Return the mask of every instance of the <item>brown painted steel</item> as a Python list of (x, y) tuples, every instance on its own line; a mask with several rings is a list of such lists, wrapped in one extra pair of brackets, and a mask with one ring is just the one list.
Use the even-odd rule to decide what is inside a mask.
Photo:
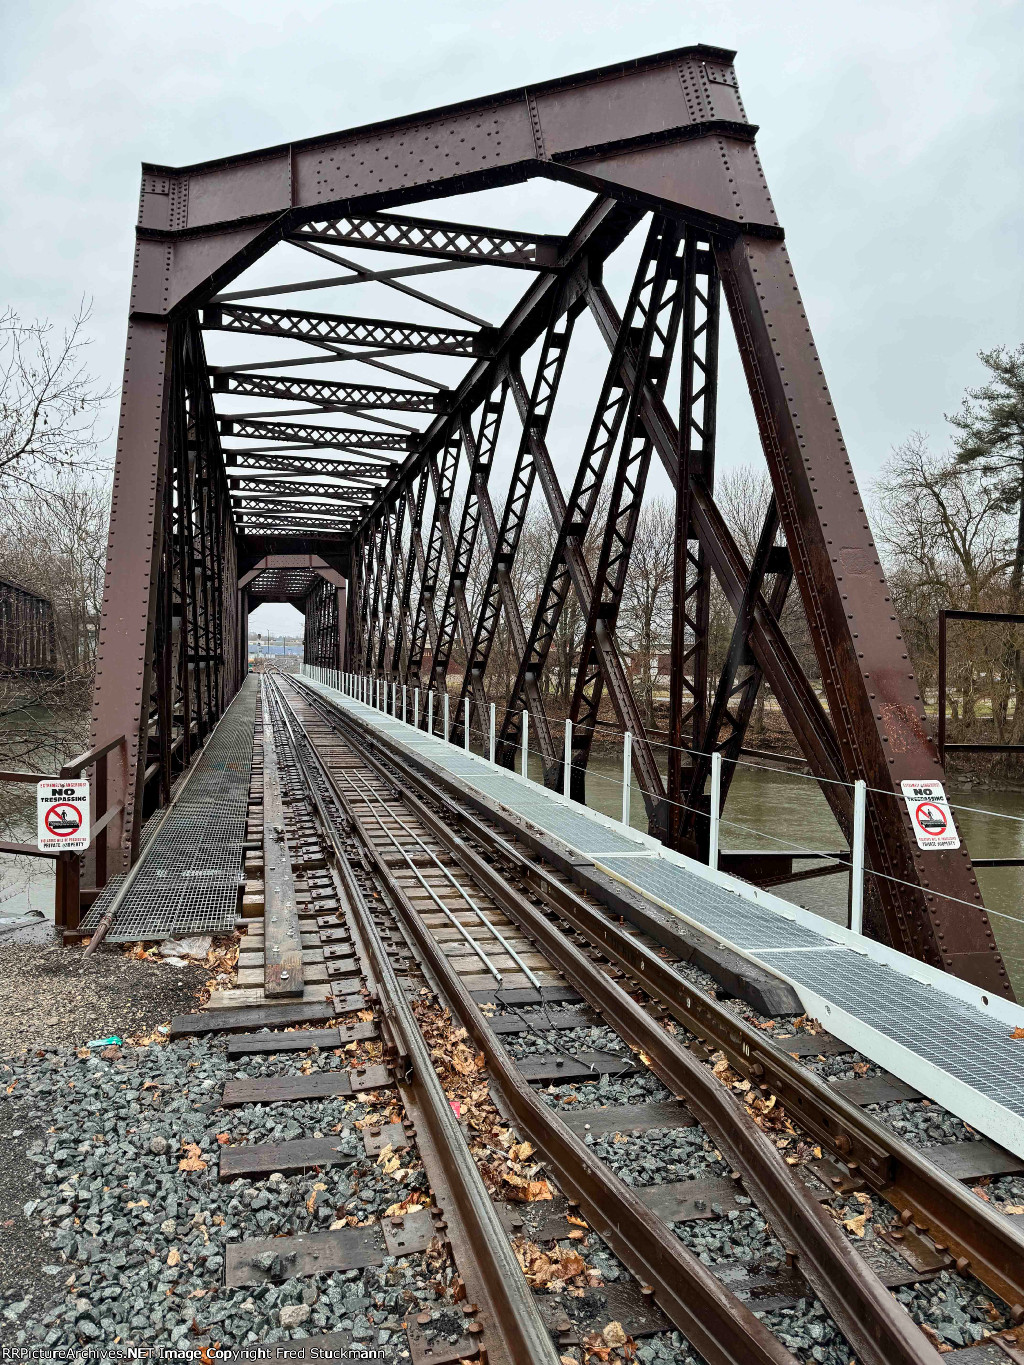
[[(552, 781), (560, 758), (547, 718), (544, 679), (521, 666), (533, 646), (515, 597), (516, 543), (506, 544), (488, 482), (496, 397), (510, 387), (525, 449), (559, 533), (554, 599), (573, 594), (588, 622), (578, 713), (587, 717), (576, 753), (583, 768), (604, 692), (634, 740), (634, 762), (655, 828), (677, 839), (701, 826), (667, 819), (664, 784), (615, 626), (648, 449), (672, 478), (679, 507), (671, 738), (692, 748), (737, 750), (761, 680), (772, 689), (842, 828), (850, 825), (850, 781), (868, 780), (869, 928), (899, 947), (989, 988), (1012, 995), (967, 853), (921, 853), (898, 795), (902, 777), (941, 779), (939, 763), (765, 182), (728, 51), (697, 45), (395, 120), (186, 168), (144, 168), (93, 720), (93, 738), (129, 735), (128, 764), (110, 763), (112, 868), (117, 872), (137, 842), (141, 818), (167, 799), (174, 778), (191, 760), (243, 674), (246, 597), (236, 582), (264, 554), (319, 552), (354, 588), (330, 606), (347, 624), (336, 651), (317, 624), (309, 641), (317, 660), (339, 659), (414, 686), (473, 656), (462, 688), (478, 708), (508, 701), (500, 753), (510, 762), (524, 703)], [(522, 367), (535, 343), (586, 303), (609, 345), (640, 473), (607, 532), (596, 583), (543, 436), (549, 412), (533, 409)], [(286, 241), (350, 271), (317, 287), (372, 279), (409, 293), (396, 274), (493, 265), (527, 271), (525, 294), (498, 328), (438, 299), (435, 306), (477, 325), (452, 327), (264, 306), (256, 290), (221, 291), (271, 247)], [(747, 566), (712, 498), (716, 267), (721, 276), (765, 448), (789, 559), (769, 551)], [(625, 333), (602, 279), (604, 263), (646, 215), (687, 235), (682, 439), (663, 398), (665, 374), (643, 334)], [(537, 175), (592, 189), (597, 199), (564, 239), (385, 212), (389, 207), (513, 183)], [(211, 328), (290, 339), (315, 353), (280, 361), (218, 365), (210, 376), (202, 352), (201, 318)], [(708, 584), (713, 573), (740, 619), (725, 678), (706, 681)], [(826, 704), (801, 670), (777, 620), (791, 571), (810, 625)], [(314, 422), (215, 412), (214, 391), (312, 403)], [(494, 698), (491, 633), (499, 603), (520, 669), (512, 696)], [(384, 371), (389, 386), (292, 378), (291, 366), (354, 360)], [(348, 263), (331, 246), (420, 254), (432, 265), (375, 273)], [(669, 765), (669, 800), (703, 805), (703, 761)], [(449, 390), (396, 354), (462, 356), (465, 373)], [(452, 487), (461, 451), (470, 463), (470, 496), (458, 538), (452, 527)], [(474, 571), (487, 583), (485, 615), (473, 614), (465, 585)], [(320, 413), (366, 414), (374, 430), (330, 427)], [(223, 452), (219, 432), (282, 445)], [(365, 462), (319, 458), (316, 446), (366, 450)], [(267, 474), (228, 491), (224, 464)], [(352, 487), (352, 512), (338, 517), (341, 483), (317, 485), (321, 475)], [(327, 589), (317, 585), (312, 620), (327, 620)], [(694, 305), (696, 280), (705, 280), (703, 332)], [(284, 475), (303, 475), (302, 494), (285, 492)], [(373, 462), (372, 450), (400, 454), (401, 463)], [(416, 427), (373, 413), (407, 411)], [(196, 515), (178, 515), (183, 496)]]

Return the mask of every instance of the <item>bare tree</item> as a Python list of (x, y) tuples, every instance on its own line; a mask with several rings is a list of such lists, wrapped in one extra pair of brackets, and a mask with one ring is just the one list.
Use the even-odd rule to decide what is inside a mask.
[(51, 322), (24, 322), (12, 308), (0, 314), (0, 487), (34, 482), (45, 471), (87, 466), (96, 460), (96, 422), (109, 393), (98, 388), (96, 379), (84, 368), (84, 352), (90, 342), (85, 332), (90, 310), (84, 303), (58, 340)]
[[(894, 604), (921, 686), (932, 689), (937, 676), (937, 615), (941, 608), (1006, 611), (1016, 599), (1012, 584), (1016, 560), (1016, 509), (1008, 505), (1004, 490), (995, 484), (981, 463), (930, 453), (925, 435), (915, 433), (893, 452), (876, 486), (878, 537), (888, 568)], [(1020, 645), (1010, 628), (1001, 627), (997, 636), (981, 625), (958, 626), (949, 675), (954, 687), (954, 710), (962, 705), (964, 721), (974, 723), (980, 709), (990, 714), (1000, 741), (1017, 734), (1017, 699), (1021, 693)]]

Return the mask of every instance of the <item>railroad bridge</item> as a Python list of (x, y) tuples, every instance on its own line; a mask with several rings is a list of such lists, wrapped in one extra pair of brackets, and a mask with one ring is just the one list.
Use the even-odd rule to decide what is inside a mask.
[(51, 674), (57, 670), (59, 662), (52, 602), (47, 598), (12, 581), (0, 578), (0, 677), (10, 677)]
[[(921, 1332), (904, 1305), (970, 1283), (991, 1296), (991, 1339), (959, 1354), (965, 1365), (1013, 1358), (1024, 1309), (1024, 1241), (1012, 1193), (1024, 1167), (1023, 1022), (964, 841), (922, 848), (902, 784), (940, 784), (944, 776), (727, 51), (697, 46), (377, 124), (194, 166), (144, 166), (91, 738), (102, 769), (101, 833), (77, 878), (65, 874), (64, 928), (91, 943), (243, 930), (235, 980), (171, 1029), (175, 1038), (227, 1036), (228, 1059), (278, 1055), (281, 1074), (226, 1083), (225, 1107), (369, 1094), (387, 1119), (363, 1132), (367, 1153), (418, 1151), (434, 1198), (383, 1223), (227, 1247), (225, 1283), (255, 1283), (283, 1256), (288, 1278), (423, 1253), (439, 1237), (463, 1283), (462, 1326), (442, 1342), (429, 1311), (407, 1326), (412, 1361), (553, 1362), (592, 1328), (606, 1345), (680, 1331), (707, 1362), (795, 1361), (769, 1315), (815, 1299), (860, 1362), (933, 1361), (950, 1340)], [(718, 849), (732, 783), (760, 688), (769, 688), (849, 847), (850, 922), (838, 925), (771, 892), (793, 860)], [(672, 489), (674, 528), (669, 734), (646, 725), (619, 627), (640, 513), (656, 470)], [(715, 499), (716, 400), (722, 300), (738, 346), (773, 492), (753, 557), (743, 556)], [(487, 1077), (500, 1120), (546, 1172), (541, 1199), (515, 1204), (486, 1186), (459, 1121), (459, 1079), (434, 1063), (460, 1049)], [(585, 1326), (526, 1282), (521, 1243), (572, 1245), (610, 1249), (629, 1273)], [(582, 212), (561, 236), (423, 215), (428, 201), (500, 191), (537, 177), (584, 192)], [(702, 1126), (721, 1164), (693, 1179), (634, 1189), (592, 1145)], [(679, 1227), (737, 1213), (754, 1202), (774, 1231), (781, 1259), (726, 1272), (693, 1253)], [(264, 601), (296, 603), (306, 621), (302, 676), (247, 676), (246, 616)], [(291, 1143), (223, 1148), (221, 1180), (331, 1167), (342, 1147), (320, 1133)], [(621, 820), (593, 808), (594, 738), (612, 734), (625, 755)], [(567, 716), (554, 716), (547, 681), (569, 615), (579, 622)], [(524, 530), (533, 504), (553, 527), (535, 593), (523, 591)], [(807, 617), (818, 676), (809, 677), (779, 621), (793, 594)], [(734, 620), (724, 668), (712, 677), (709, 614), (716, 581)], [(946, 1138), (916, 1146), (887, 1115), (927, 1101)], [(351, 1070), (288, 1070), (293, 1053), (350, 1048)], [(602, 1103), (608, 1079), (641, 1073), (636, 1099)], [(873, 1200), (887, 1212), (861, 1247), (856, 1210)], [(504, 1192), (538, 1178), (520, 1155)], [(779, 1103), (793, 1143), (761, 1121)], [(311, 255), (322, 275), (294, 277)]]

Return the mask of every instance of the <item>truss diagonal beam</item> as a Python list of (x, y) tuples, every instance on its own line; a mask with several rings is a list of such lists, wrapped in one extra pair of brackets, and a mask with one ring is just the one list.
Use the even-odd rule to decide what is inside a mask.
[[(598, 720), (608, 659), (616, 649), (615, 634), (651, 460), (652, 440), (640, 420), (640, 397), (646, 385), (660, 395), (664, 395), (687, 288), (682, 253), (683, 233), (678, 225), (666, 220), (656, 223), (661, 234), (657, 254), (652, 263), (653, 274), (638, 347), (637, 382), (631, 395), (610, 495), (606, 521), (583, 638), (578, 657), (576, 679), (570, 714), (573, 721), (572, 783), (577, 799), (585, 800), (585, 775)], [(624, 724), (629, 709), (640, 710), (626, 698), (615, 706)], [(626, 673), (616, 659), (611, 662), (612, 677), (622, 686)]]
[[(556, 545), (519, 668), (502, 730), (502, 761), (510, 767), (521, 722), (520, 713), (528, 677), (539, 678), (550, 651), (570, 588), (574, 591), (585, 619), (589, 617), (593, 594), (593, 583), (584, 544), (606, 471), (630, 400), (621, 374), (627, 352), (635, 373), (634, 328), (656, 304), (652, 296), (658, 277), (655, 265), (661, 246), (663, 224), (653, 223), (648, 233), (624, 320), (618, 327), (602, 389), (569, 500), (563, 498), (546, 446), (538, 442), (535, 451), (542, 488), (557, 532)], [(633, 759), (652, 820), (659, 819), (665, 788), (613, 641), (601, 640), (601, 661), (612, 699), (624, 727), (635, 735)], [(556, 785), (562, 768), (551, 738), (542, 728), (539, 738), (544, 756), (546, 782)]]
[[(553, 301), (552, 316), (545, 337), (533, 386), (528, 399), (519, 370), (510, 371), (510, 387), (523, 425), (500, 527), (491, 546), (488, 577), (481, 600), (467, 665), (467, 676), (484, 678), (503, 611), (515, 659), (522, 660), (526, 653), (526, 638), (512, 574), (537, 472), (536, 448), (544, 442), (563, 370), (572, 328), (580, 307), (578, 303), (567, 310), (564, 292)], [(524, 680), (524, 693), (536, 731), (551, 749), (550, 730), (538, 681), (530, 676)]]
[[(409, 672), (418, 676), (421, 671), (426, 642), (429, 638), (432, 657), (437, 652), (439, 633), (435, 604), (443, 553), (445, 527), (449, 529), (448, 514), (452, 499), (455, 479), (462, 452), (462, 427), (451, 427), (441, 448), (440, 459), (432, 458), (427, 466), (433, 495), (433, 510), (426, 550), (420, 572), (420, 589), (414, 621), (409, 662)], [(435, 671), (438, 686), (447, 686), (444, 677)]]

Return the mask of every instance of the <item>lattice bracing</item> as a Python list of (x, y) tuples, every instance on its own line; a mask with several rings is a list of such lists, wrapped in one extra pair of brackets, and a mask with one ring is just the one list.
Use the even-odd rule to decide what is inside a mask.
[[(237, 688), (245, 669), (247, 612), (261, 600), (292, 600), (305, 615), (307, 660), (406, 686), (448, 690), (456, 740), (468, 700), (473, 743), (485, 745), (493, 703), (499, 764), (518, 762), (524, 712), (549, 785), (565, 783), (563, 721), (572, 721), (570, 794), (583, 801), (601, 735), (632, 735), (632, 766), (653, 833), (697, 855), (707, 845), (710, 754), (741, 755), (758, 698), (769, 691), (844, 832), (851, 826), (850, 782), (862, 777), (871, 791), (866, 852), (876, 891), (867, 910), (871, 930), (909, 953), (1003, 992), (1009, 984), (967, 855), (919, 852), (896, 798), (901, 779), (942, 772), (767, 186), (728, 52), (698, 45), (529, 88), (202, 165), (145, 170), (94, 716), (95, 740), (128, 734), (123, 826), (112, 825), (111, 851), (124, 857)], [(745, 556), (714, 496), (718, 354), (726, 314), (735, 337), (774, 495), (758, 539)], [(458, 195), (510, 188), (532, 178), (563, 180), (590, 198), (577, 220), (554, 234), (460, 222)], [(656, 486), (669, 490), (671, 522), (657, 607), (671, 606), (668, 640), (637, 642), (638, 538)], [(783, 608), (798, 594), (815, 660), (798, 654), (784, 627)], [(721, 589), (726, 658), (717, 657), (711, 610), (713, 584)], [(329, 301), (315, 311), (291, 305), (308, 290)], [(447, 199), (429, 219), (401, 206)], [(501, 318), (489, 317), (515, 284), (520, 292)], [(295, 259), (316, 265), (316, 278), (296, 279)], [(276, 282), (265, 263), (290, 262)]]

